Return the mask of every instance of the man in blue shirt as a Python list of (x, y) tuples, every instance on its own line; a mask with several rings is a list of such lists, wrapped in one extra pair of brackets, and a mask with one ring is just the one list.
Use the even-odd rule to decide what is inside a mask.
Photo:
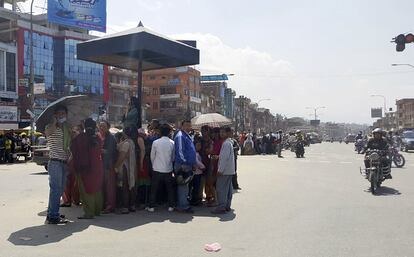
[(190, 207), (187, 197), (188, 197), (188, 184), (192, 177), (196, 162), (196, 151), (192, 140), (189, 134), (192, 131), (191, 122), (192, 121), (186, 120), (182, 122), (182, 126), (181, 130), (177, 133), (174, 139), (175, 147), (175, 165), (174, 169), (177, 180), (177, 211), (189, 213), (193, 213), (193, 211)]

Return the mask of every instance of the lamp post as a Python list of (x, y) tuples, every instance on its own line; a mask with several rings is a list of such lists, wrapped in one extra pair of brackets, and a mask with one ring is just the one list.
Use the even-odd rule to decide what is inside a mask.
[[(31, 1), (30, 12), (30, 41), (29, 45), (30, 57), (30, 68), (29, 66), (30, 71), (29, 84), (30, 92), (30, 96), (31, 126), (31, 131), (33, 137), (34, 134), (34, 129), (35, 131), (34, 124), (34, 118), (35, 120), (34, 113), (34, 104), (35, 106), (34, 97), (34, 66), (33, 62), (34, 57), (33, 52), (33, 8), (34, 0)], [(32, 143), (33, 142), (34, 142), (32, 137)]]
[(306, 107), (306, 109), (310, 109), (314, 110), (314, 120), (317, 120), (317, 111), (320, 109), (324, 109), (327, 107), (323, 106), (319, 106), (321, 107)]

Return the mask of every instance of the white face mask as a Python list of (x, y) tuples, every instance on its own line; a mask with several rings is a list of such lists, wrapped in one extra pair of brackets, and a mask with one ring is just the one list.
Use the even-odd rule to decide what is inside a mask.
[(65, 122), (66, 121), (66, 117), (61, 117), (63, 118), (60, 118), (56, 121), (59, 121), (57, 122), (61, 124)]

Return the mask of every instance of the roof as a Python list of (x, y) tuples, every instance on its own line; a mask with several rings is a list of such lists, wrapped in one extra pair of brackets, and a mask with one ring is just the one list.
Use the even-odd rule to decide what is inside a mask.
[(142, 52), (143, 66), (143, 70), (149, 70), (174, 67), (194, 65), (199, 64), (199, 49), (179, 41), (174, 40), (141, 26), (139, 27), (108, 35), (77, 44), (77, 58), (83, 60), (117, 67), (132, 70), (137, 70), (138, 66), (138, 60)]

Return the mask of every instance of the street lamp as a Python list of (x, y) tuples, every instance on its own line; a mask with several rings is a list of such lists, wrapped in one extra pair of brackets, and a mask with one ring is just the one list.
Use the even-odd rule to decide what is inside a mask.
[(324, 109), (327, 107), (323, 106), (319, 106), (321, 107), (306, 107), (306, 109), (309, 109), (314, 110), (314, 119), (317, 120), (317, 111), (320, 109)]
[(29, 66), (30, 72), (29, 82), (30, 90), (30, 101), (31, 121), (31, 127), (32, 139), (31, 137), (32, 142), (34, 142), (33, 137), (35, 128), (34, 127), (34, 119), (35, 121), (34, 112), (34, 107), (35, 103), (34, 98), (34, 63), (33, 65), (34, 60), (33, 55), (34, 57), (33, 50), (33, 8), (34, 0), (31, 1), (30, 12), (30, 41), (29, 45), (30, 53), (30, 68)]
[(273, 99), (260, 99), (257, 103), (258, 107), (260, 103), (260, 102), (265, 101), (270, 101)]
[(395, 64), (391, 64), (391, 66), (410, 66), (408, 67), (414, 68), (414, 65), (408, 64), (397, 64), (393, 63)]

